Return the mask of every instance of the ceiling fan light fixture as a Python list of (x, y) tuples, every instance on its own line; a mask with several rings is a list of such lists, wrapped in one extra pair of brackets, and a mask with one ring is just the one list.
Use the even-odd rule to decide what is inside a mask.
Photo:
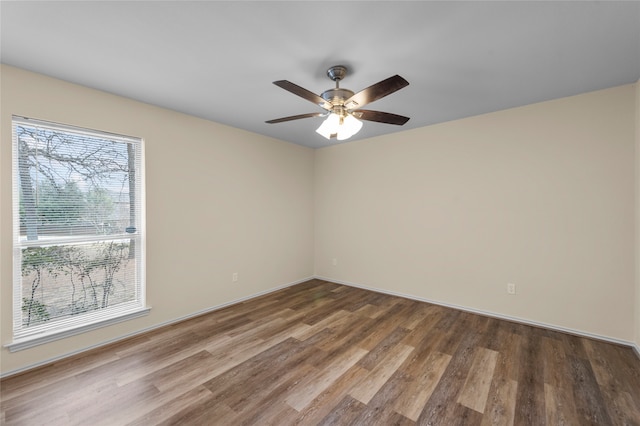
[(342, 117), (332, 112), (316, 131), (319, 134), (327, 139), (331, 139), (332, 136), (337, 136), (337, 140), (345, 140), (359, 132), (363, 125), (361, 121), (349, 114)]

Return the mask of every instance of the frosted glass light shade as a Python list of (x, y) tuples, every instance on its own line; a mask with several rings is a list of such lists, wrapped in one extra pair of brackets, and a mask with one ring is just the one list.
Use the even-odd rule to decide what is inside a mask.
[(337, 140), (344, 140), (349, 138), (357, 133), (362, 127), (363, 123), (359, 120), (352, 116), (353, 115), (348, 114), (343, 120), (342, 124), (341, 124), (337, 133)]
[(340, 125), (340, 118), (338, 115), (331, 113), (327, 118), (320, 126), (320, 127), (315, 131), (324, 137), (330, 139), (332, 134), (336, 134), (337, 130)]

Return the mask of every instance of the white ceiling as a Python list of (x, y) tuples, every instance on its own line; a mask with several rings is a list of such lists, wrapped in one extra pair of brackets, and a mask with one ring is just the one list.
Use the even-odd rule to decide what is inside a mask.
[(118, 2), (0, 2), (1, 62), (301, 145), (320, 147), (333, 144), (314, 132), (323, 119), (313, 118), (277, 124), (265, 124), (264, 120), (310, 112), (322, 112), (320, 108), (270, 83), (283, 78), (319, 94), (335, 84), (324, 73), (330, 65), (345, 64), (352, 70), (340, 86), (356, 91), (397, 73), (409, 81), (411, 85), (365, 107), (412, 117), (403, 127), (365, 121), (362, 131), (350, 140), (356, 140), (633, 82), (640, 80), (640, 2), (368, 2), (270, 2), (140, 1)]

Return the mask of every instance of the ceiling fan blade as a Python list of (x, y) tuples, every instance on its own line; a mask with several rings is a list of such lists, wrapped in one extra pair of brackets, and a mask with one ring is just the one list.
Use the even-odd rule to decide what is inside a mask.
[(384, 112), (369, 110), (358, 110), (350, 112), (357, 118), (364, 120), (397, 125), (402, 125), (406, 123), (410, 118), (405, 116)]
[(279, 80), (272, 83), (286, 90), (311, 102), (327, 110), (331, 110), (334, 106), (321, 97), (312, 92), (297, 85), (286, 80)]
[(410, 84), (405, 79), (398, 75), (395, 75), (366, 88), (347, 99), (344, 104), (347, 109), (355, 109), (377, 100), (405, 87)]
[(280, 118), (266, 121), (266, 123), (272, 124), (301, 119), (313, 117), (317, 117), (326, 115), (326, 113), (318, 112), (316, 113), (309, 113), (291, 116), (285, 117)]

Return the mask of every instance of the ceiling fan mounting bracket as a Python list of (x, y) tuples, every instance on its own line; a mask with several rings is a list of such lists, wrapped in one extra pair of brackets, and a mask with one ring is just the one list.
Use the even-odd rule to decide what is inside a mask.
[(346, 66), (340, 65), (336, 65), (331, 67), (327, 70), (327, 74), (329, 78), (337, 83), (345, 77), (347, 73), (347, 69)]

